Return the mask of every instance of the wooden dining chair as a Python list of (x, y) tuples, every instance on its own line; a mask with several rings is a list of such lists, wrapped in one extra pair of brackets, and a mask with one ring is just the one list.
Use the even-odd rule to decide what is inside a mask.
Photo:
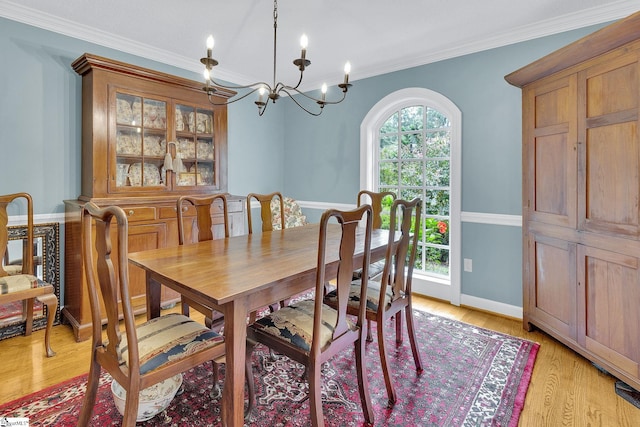
[(45, 305), (47, 319), (44, 343), (47, 356), (52, 358), (55, 354), (50, 345), (50, 336), (58, 305), (58, 299), (56, 295), (54, 286), (39, 279), (34, 273), (34, 257), (33, 253), (34, 241), (33, 206), (32, 197), (27, 193), (18, 193), (0, 196), (0, 259), (4, 259), (8, 249), (9, 234), (8, 229), (8, 215), (7, 206), (17, 200), (22, 200), (26, 201), (27, 223), (25, 241), (23, 245), (23, 254), (21, 262), (21, 266), (18, 270), (13, 265), (13, 270), (0, 264), (0, 304), (6, 304), (22, 300), (22, 316), (25, 323), (25, 336), (32, 334), (34, 311), (34, 305), (36, 301)]
[[(280, 212), (284, 212), (284, 206), (283, 197), (280, 191), (268, 194), (263, 194), (251, 193), (247, 195), (246, 204), (247, 202), (247, 215), (248, 233), (253, 234), (253, 225), (252, 216), (251, 201), (255, 199), (260, 203), (260, 212), (262, 223), (261, 229), (263, 232), (267, 231), (271, 231), (274, 229), (272, 219), (273, 213), (271, 207), (272, 200), (279, 200), (279, 204)], [(285, 229), (285, 219), (284, 215), (280, 215), (280, 229)]]
[[(365, 305), (367, 320), (376, 322), (379, 352), (390, 408), (394, 405), (397, 399), (391, 376), (385, 337), (385, 327), (391, 318), (395, 317), (396, 344), (402, 343), (403, 337), (401, 312), (404, 311), (410, 344), (417, 372), (421, 373), (423, 369), (414, 328), (412, 304), (412, 277), (418, 243), (421, 218), (421, 199), (417, 198), (409, 202), (404, 200), (395, 200), (391, 208), (390, 231), (383, 272), (379, 282), (370, 280), (365, 286), (364, 277), (351, 283), (347, 311), (350, 315), (358, 315)], [(342, 303), (341, 297), (334, 291), (327, 294), (324, 301), (329, 306), (336, 307)], [(363, 298), (362, 293), (366, 286), (366, 298)], [(412, 224), (415, 228), (412, 234)], [(360, 301), (367, 301), (362, 305)]]
[[(390, 191), (376, 192), (365, 190), (361, 190), (357, 196), (357, 206), (360, 206), (364, 204), (371, 204), (373, 215), (373, 229), (382, 229), (384, 220), (382, 216), (385, 211), (383, 201), (389, 199), (393, 202), (396, 198), (396, 194)], [(384, 267), (384, 260), (373, 262), (369, 269), (370, 278), (378, 276), (382, 271)], [(360, 269), (355, 269), (353, 277), (355, 279), (360, 279), (362, 273)]]
[[(190, 243), (195, 241), (200, 242), (214, 239), (214, 225), (212, 221), (212, 211), (218, 203), (222, 205), (223, 217), (223, 222), (222, 226), (224, 234), (224, 238), (229, 238), (229, 224), (227, 202), (225, 194), (216, 194), (208, 196), (182, 196), (178, 198), (176, 207), (178, 228), (178, 240), (180, 245)], [(218, 332), (219, 332), (224, 324), (223, 314), (216, 310), (198, 303), (182, 295), (181, 298), (182, 312), (185, 316), (189, 316), (189, 308), (192, 307), (201, 313), (205, 315), (205, 322), (207, 326)], [(195, 216), (184, 216), (188, 209), (190, 205), (195, 208)], [(192, 240), (189, 242), (185, 242), (189, 235)]]
[[(160, 316), (136, 326), (129, 287), (128, 252), (128, 224), (126, 215), (120, 207), (114, 206), (100, 208), (90, 201), (82, 207), (82, 253), (87, 282), (92, 319), (92, 334), (91, 361), (86, 393), (80, 414), (78, 426), (88, 426), (97, 395), (101, 369), (105, 369), (127, 392), (122, 426), (133, 427), (136, 423), (140, 391), (177, 374), (224, 355), (225, 349), (223, 336), (181, 314), (175, 313)], [(106, 340), (103, 340), (101, 305), (99, 297), (101, 295), (107, 320), (106, 327)], [(121, 325), (119, 315), (124, 319)]]
[[(255, 199), (260, 205), (260, 214), (262, 222), (261, 228), (262, 232), (273, 231), (274, 229), (272, 218), (273, 216), (273, 212), (271, 208), (273, 201), (278, 201), (279, 209), (280, 212), (284, 212), (284, 206), (283, 197), (280, 192), (274, 192), (269, 194), (263, 194), (251, 193), (247, 195), (246, 204), (247, 202), (247, 214), (248, 234), (253, 234), (253, 227), (251, 201)], [(270, 311), (274, 311), (286, 305), (289, 302), (284, 300), (279, 303), (273, 303), (269, 305)], [(280, 215), (280, 230), (285, 230), (285, 219), (284, 215)], [(253, 312), (250, 316), (250, 320), (251, 324), (255, 320), (256, 312)]]
[[(361, 308), (355, 318), (347, 316), (347, 306), (358, 245), (365, 252), (359, 264), (366, 273), (370, 259), (372, 212), (370, 206), (366, 205), (351, 211), (328, 210), (321, 216), (317, 256), (317, 264), (314, 299), (308, 299), (293, 303), (256, 321), (248, 327), (247, 352), (247, 363), (251, 363), (251, 354), (255, 343), (261, 343), (304, 365), (309, 383), (311, 422), (313, 426), (324, 426), (321, 395), (321, 365), (335, 355), (346, 350), (353, 345), (355, 357), (360, 399), (366, 424), (373, 425), (374, 417), (368, 386), (365, 358), (365, 342), (363, 334), (363, 327), (365, 316), (365, 306)], [(323, 294), (328, 271), (327, 260), (337, 260), (336, 298), (340, 301), (336, 309), (323, 304)], [(335, 225), (333, 220), (337, 220), (341, 233), (340, 242), (327, 242), (327, 228)], [(362, 298), (366, 297), (367, 274), (363, 276)], [(364, 232), (360, 233), (358, 225), (366, 216), (366, 226)], [(358, 235), (364, 235), (363, 243), (356, 244)], [(255, 397), (250, 395), (250, 408)]]

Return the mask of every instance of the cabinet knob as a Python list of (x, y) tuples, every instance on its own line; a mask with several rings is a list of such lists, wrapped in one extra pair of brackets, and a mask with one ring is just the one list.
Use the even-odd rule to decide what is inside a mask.
[(133, 210), (129, 210), (128, 215), (131, 216), (135, 213), (134, 212)]

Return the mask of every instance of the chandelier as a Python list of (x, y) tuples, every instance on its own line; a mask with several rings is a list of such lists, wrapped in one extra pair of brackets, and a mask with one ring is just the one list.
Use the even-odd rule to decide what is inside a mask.
[[(208, 37), (206, 45), (207, 49), (207, 56), (199, 60), (205, 66), (204, 75), (206, 85), (202, 88), (207, 94), (211, 105), (226, 105), (241, 100), (258, 91), (256, 103), (261, 117), (266, 110), (270, 99), (274, 104), (280, 97), (282, 93), (288, 95), (291, 100), (303, 110), (311, 115), (318, 116), (322, 113), (324, 106), (330, 104), (337, 104), (343, 101), (351, 84), (349, 84), (350, 62), (346, 63), (344, 69), (344, 82), (337, 85), (342, 91), (342, 98), (335, 100), (326, 100), (327, 84), (322, 85), (320, 98), (313, 97), (299, 90), (305, 69), (312, 63), (306, 58), (307, 38), (303, 33), (300, 41), (302, 49), (300, 58), (295, 59), (293, 63), (300, 72), (299, 79), (295, 86), (290, 86), (276, 80), (277, 17), (278, 19), (277, 0), (274, 1), (273, 19), (274, 23), (273, 48), (273, 76), (272, 85), (265, 82), (258, 82), (247, 85), (226, 85), (214, 80), (212, 73), (213, 67), (217, 66), (219, 62), (211, 57), (214, 44), (213, 36)], [(222, 103), (215, 102), (213, 96), (216, 91), (215, 86), (230, 89), (251, 89), (240, 95), (236, 96)], [(317, 107), (313, 111), (303, 105), (295, 99), (294, 94), (299, 94), (315, 103)]]

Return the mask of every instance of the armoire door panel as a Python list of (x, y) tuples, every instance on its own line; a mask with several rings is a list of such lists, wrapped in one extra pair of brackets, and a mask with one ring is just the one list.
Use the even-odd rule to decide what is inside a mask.
[(523, 108), (534, 117), (533, 125), (529, 122), (523, 123), (526, 141), (524, 148), (526, 152), (523, 167), (527, 172), (524, 176), (524, 190), (528, 200), (526, 206), (528, 220), (569, 227), (576, 227), (576, 187), (577, 175), (576, 130), (576, 76), (572, 75), (549, 81), (533, 88), (527, 89), (523, 92)]
[[(128, 249), (130, 253), (159, 248), (166, 247), (166, 223), (144, 224), (134, 224), (130, 223), (128, 231)], [(132, 304), (137, 307), (142, 306), (146, 307), (146, 282), (144, 270), (129, 264), (129, 276)]]
[(631, 121), (588, 129), (586, 135), (584, 183), (585, 193), (584, 217), (581, 218), (581, 229), (603, 231), (637, 237), (639, 233), (640, 185), (640, 146), (637, 140), (637, 122)]
[(578, 301), (579, 324), (578, 339), (588, 350), (608, 360), (615, 360), (617, 365), (633, 376), (638, 376), (638, 363), (640, 359), (640, 299), (639, 272), (640, 260), (635, 256), (627, 255), (582, 245), (578, 245), (578, 282), (580, 291)]
[(562, 240), (540, 235), (530, 234), (529, 254), (530, 258), (530, 264), (535, 267), (530, 273), (528, 289), (530, 293), (528, 300), (529, 304), (527, 310), (530, 316), (545, 323), (564, 336), (575, 339), (576, 335), (576, 319), (575, 302), (576, 294), (575, 285), (576, 245)]

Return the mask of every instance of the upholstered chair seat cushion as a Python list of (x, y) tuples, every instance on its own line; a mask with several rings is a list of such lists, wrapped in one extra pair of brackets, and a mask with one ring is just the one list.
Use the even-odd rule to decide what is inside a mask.
[[(137, 327), (138, 348), (140, 360), (140, 373), (144, 374), (160, 367), (165, 364), (188, 356), (199, 350), (224, 344), (223, 336), (183, 315), (172, 313), (149, 320)], [(128, 347), (126, 337), (123, 336), (120, 349), (124, 364), (128, 364)]]
[(0, 294), (5, 294), (17, 292), (28, 289), (35, 288), (43, 286), (49, 286), (48, 284), (39, 280), (36, 276), (25, 274), (19, 274), (8, 276), (0, 277)]
[[(380, 282), (368, 281), (366, 309), (370, 311), (377, 311), (379, 305), (380, 287), (381, 286)], [(361, 284), (360, 280), (354, 280), (351, 285), (348, 303), (348, 305), (355, 308), (359, 307), (360, 302)], [(325, 301), (337, 303), (336, 292), (334, 289), (325, 296)], [(386, 304), (389, 304), (393, 296), (389, 287), (386, 292)]]
[[(384, 270), (385, 260), (379, 260), (369, 265), (369, 277), (374, 278), (379, 275)], [(362, 269), (360, 268), (355, 270), (353, 274), (353, 279), (358, 280), (362, 278)]]
[[(252, 326), (257, 329), (281, 338), (290, 343), (308, 352), (311, 347), (313, 333), (314, 305), (314, 300), (304, 300), (285, 307), (266, 316), (257, 320)], [(323, 305), (321, 333), (320, 345), (323, 347), (331, 341), (337, 315), (337, 311), (327, 305)], [(355, 330), (356, 324), (348, 320), (349, 329)]]
[(4, 268), (4, 269), (9, 276), (17, 275), (22, 274), (22, 265), (7, 265), (2, 267)]
[[(306, 217), (299, 206), (294, 199), (284, 196), (283, 201), (285, 216), (285, 228), (289, 228), (307, 225)], [(279, 201), (275, 197), (271, 202), (272, 222), (274, 230), (279, 230), (281, 218), (280, 207)]]

